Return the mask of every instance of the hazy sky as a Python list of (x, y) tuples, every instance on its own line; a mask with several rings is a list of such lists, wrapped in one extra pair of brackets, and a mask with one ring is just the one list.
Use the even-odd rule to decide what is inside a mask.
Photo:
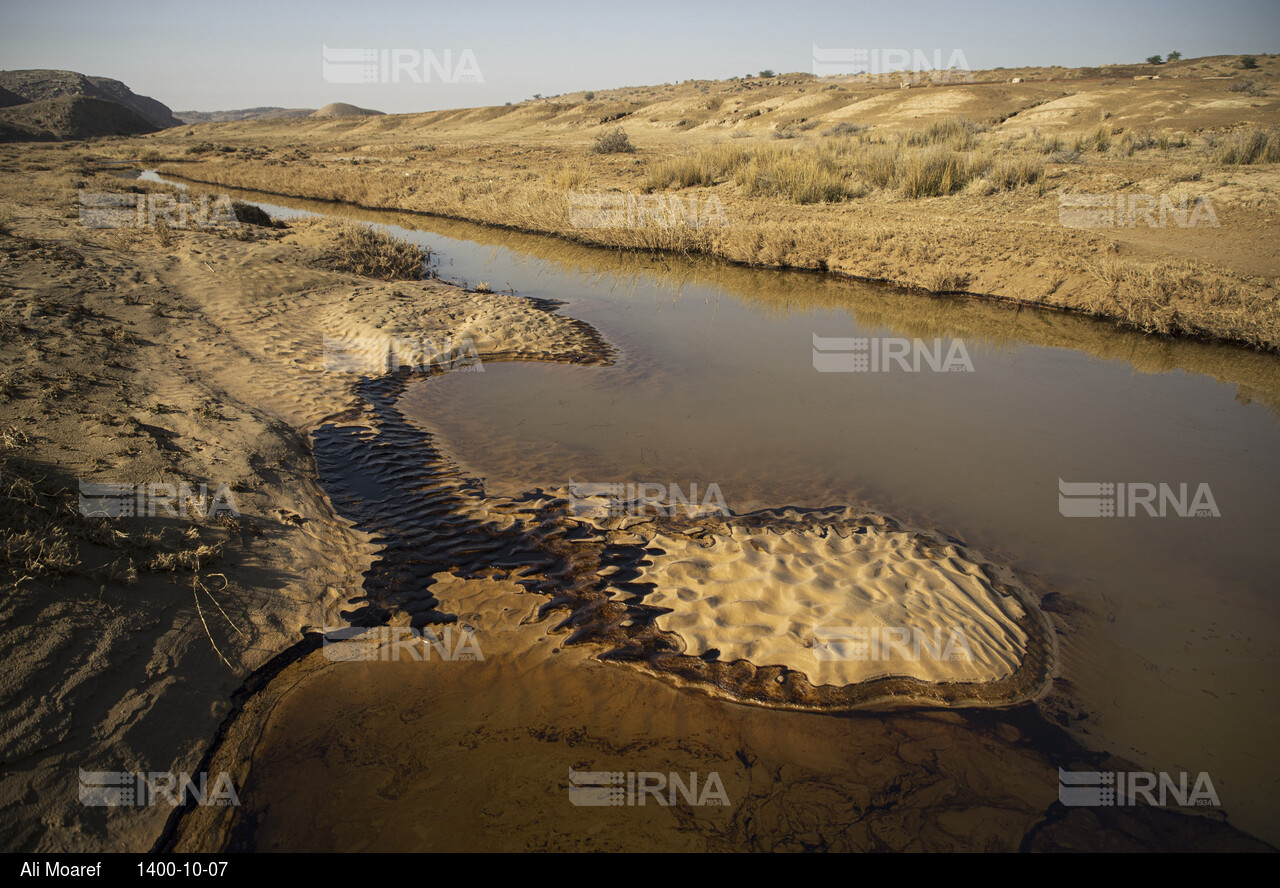
[[(1174, 50), (1193, 56), (1280, 51), (1280, 0), (1084, 0), (1057, 2), (1034, 0), (933, 0), (706, 2), (701, 0), (504, 2), (498, 0), (293, 2), (224, 0), (161, 2), (142, 0), (1, 0), (0, 68), (58, 68), (111, 77), (178, 110), (219, 110), (267, 105), (313, 108), (336, 100), (395, 113), (494, 104), (579, 90), (742, 75), (769, 68), (782, 72), (814, 71), (814, 45), (826, 51), (898, 50), (953, 62), (957, 50), (970, 69), (1032, 65), (1082, 66), (1135, 61)], [(373, 51), (372, 82), (341, 82), (366, 70), (336, 55), (326, 77), (324, 48)], [(405, 50), (398, 83), (380, 65), (394, 50)], [(483, 82), (449, 82), (453, 75), (477, 74)], [(441, 76), (448, 51), (450, 77)]]

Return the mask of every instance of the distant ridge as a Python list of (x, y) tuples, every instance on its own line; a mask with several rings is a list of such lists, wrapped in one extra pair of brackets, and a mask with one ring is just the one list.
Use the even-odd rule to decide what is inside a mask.
[(288, 108), (270, 106), (235, 110), (204, 112), (198, 111), (174, 111), (174, 116), (186, 124), (192, 124), (212, 122), (230, 122), (248, 120), (289, 119), (299, 119), (312, 116), (317, 109), (305, 108)]
[(385, 116), (385, 112), (370, 109), (366, 109), (345, 103), (329, 103), (308, 116), (312, 118), (340, 118), (374, 116)]

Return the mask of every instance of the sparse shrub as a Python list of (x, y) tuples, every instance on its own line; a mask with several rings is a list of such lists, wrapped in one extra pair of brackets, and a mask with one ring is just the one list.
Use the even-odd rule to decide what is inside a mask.
[(388, 280), (420, 280), (424, 275), (424, 267), (430, 257), (430, 251), (408, 242), (399, 240), (386, 233), (361, 225), (351, 225), (340, 230), (328, 257), (334, 267), (364, 276)]
[(166, 218), (161, 217), (156, 220), (153, 231), (157, 240), (161, 247), (166, 248), (172, 246), (173, 238), (171, 229)]
[(1233, 92), (1241, 92), (1254, 97), (1261, 97), (1266, 95), (1265, 91), (1258, 83), (1251, 81), (1235, 81), (1227, 90)]
[(584, 94), (584, 99), (587, 101), (593, 101), (595, 97), (595, 91), (589, 91)]
[(237, 221), (243, 224), (274, 228), (284, 226), (272, 219), (270, 215), (256, 205), (239, 201), (232, 201), (232, 209)]
[(1082, 155), (1080, 150), (1073, 148), (1061, 150), (1056, 152), (1048, 158), (1050, 162), (1062, 164), (1073, 164), (1082, 162)]
[(593, 150), (599, 154), (626, 153), (634, 153), (636, 149), (625, 132), (622, 128), (617, 128), (611, 132), (598, 136)]
[(855, 123), (851, 121), (841, 121), (824, 131), (825, 136), (857, 135), (868, 128), (864, 125)]
[(1112, 135), (1110, 127), (1099, 126), (1092, 139), (1094, 150), (1101, 153), (1109, 150), (1112, 143)]
[(1122, 136), (1117, 147), (1119, 152), (1125, 156), (1130, 156), (1136, 151), (1146, 150), (1154, 147), (1157, 143), (1154, 137), (1143, 131), (1128, 131)]

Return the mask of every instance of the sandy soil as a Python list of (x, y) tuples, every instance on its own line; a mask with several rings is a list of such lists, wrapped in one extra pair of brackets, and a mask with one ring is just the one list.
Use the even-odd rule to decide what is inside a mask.
[[(378, 283), (324, 267), (333, 224), (296, 223), (286, 230), (86, 230), (76, 223), (76, 191), (114, 188), (77, 147), (4, 153), (0, 336), (11, 360), (1, 421), (7, 555), (0, 635), (5, 651), (2, 812), (10, 850), (145, 850), (166, 828), (168, 808), (99, 809), (78, 804), (79, 770), (229, 772), (244, 791), (244, 809), (192, 809), (165, 834), (170, 847), (382, 848), (467, 847), (912, 848), (1076, 847), (1093, 840), (1098, 817), (1111, 818), (1117, 847), (1256, 847), (1214, 812), (1201, 817), (1163, 812), (1050, 815), (1056, 762), (1122, 766), (1067, 746), (1045, 753), (1040, 716), (1026, 708), (991, 716), (946, 714), (896, 723), (727, 705), (725, 698), (771, 703), (831, 702), (804, 674), (840, 682), (877, 677), (794, 659), (800, 648), (755, 649), (723, 618), (687, 597), (688, 543), (707, 529), (659, 526), (666, 546), (650, 566), (638, 563), (656, 529), (545, 521), (565, 503), (546, 491), (518, 502), (489, 503), (393, 409), (406, 375), (359, 384), (359, 375), (334, 371), (331, 341), (471, 340), (482, 360), (607, 361), (608, 350), (590, 330), (543, 303), (427, 282)], [(1027, 602), (1012, 598), (964, 552), (928, 553), (886, 533), (875, 556), (900, 572), (882, 592), (910, 591), (950, 608), (980, 635), (982, 674), (932, 671), (916, 678), (1004, 680), (1030, 657), (1036, 668), (1002, 704), (1031, 697), (1052, 663), (1042, 647), (1029, 657)], [(634, 769), (641, 754), (647, 770), (718, 772), (733, 807), (654, 808), (648, 825), (619, 830), (565, 800), (569, 770)], [(422, 628), (444, 615), (480, 632), (485, 659), (444, 663), (332, 663), (312, 630), (355, 622)], [(229, 485), (240, 514), (232, 518), (82, 518), (76, 508), (77, 480), (131, 483), (186, 480)], [(825, 557), (819, 534), (792, 529), (771, 540), (774, 558), (798, 577)], [(673, 615), (662, 620), (615, 595), (627, 571), (648, 570)], [(775, 589), (755, 604), (782, 623), (834, 616), (816, 599), (788, 612)], [(540, 575), (512, 577), (493, 567), (495, 557), (548, 552)], [(731, 581), (745, 555), (731, 531), (715, 561)], [(450, 812), (444, 819), (413, 816), (426, 808)], [(859, 561), (857, 546), (834, 554)], [(34, 528), (32, 504), (48, 517)]]
[[(325, 338), (372, 340), (399, 337), (471, 339), (482, 358), (497, 350), (534, 356), (574, 346), (577, 328), (538, 304), (510, 296), (471, 293), (436, 283), (383, 283), (323, 269), (319, 260), (333, 228), (300, 224), (286, 230), (87, 230), (79, 225), (65, 154), (37, 164), (29, 148), (7, 153), (41, 169), (2, 178), (7, 233), (0, 237), (0, 328), (4, 343), (3, 462), (7, 550), (0, 627), (5, 664), (0, 745), (5, 763), (0, 808), (9, 850), (143, 850), (151, 846), (170, 812), (165, 805), (135, 809), (83, 808), (77, 796), (78, 770), (193, 772), (241, 682), (313, 626), (339, 625), (377, 545), (337, 516), (318, 482), (307, 435), (329, 417), (351, 406), (354, 374), (331, 372)], [(240, 515), (168, 517), (82, 518), (77, 508), (78, 478), (86, 482), (226, 484)], [(50, 518), (23, 536), (36, 498)], [(124, 184), (98, 175), (100, 191)]]

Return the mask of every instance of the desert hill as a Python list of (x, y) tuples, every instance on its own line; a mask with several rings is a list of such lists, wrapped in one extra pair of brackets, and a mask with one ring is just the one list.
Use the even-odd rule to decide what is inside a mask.
[(377, 110), (360, 108), (346, 103), (331, 103), (326, 105), (309, 115), (310, 118), (339, 118), (358, 117), (385, 116), (385, 113)]
[(79, 96), (115, 102), (151, 124), (153, 130), (182, 125), (166, 105), (150, 97), (138, 95), (120, 81), (103, 77), (91, 77), (72, 71), (44, 69), (0, 71), (0, 87), (31, 102), (74, 96)]
[(73, 95), (37, 101), (0, 108), (0, 142), (80, 140), (109, 135), (136, 135), (154, 132), (158, 128), (128, 108), (114, 102), (102, 99)]

